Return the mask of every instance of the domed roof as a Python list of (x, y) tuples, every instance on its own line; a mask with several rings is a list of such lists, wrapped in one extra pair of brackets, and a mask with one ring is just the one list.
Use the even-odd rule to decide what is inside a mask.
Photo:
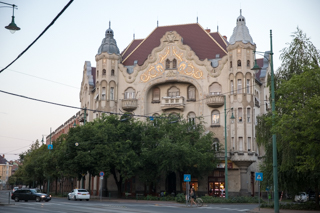
[(113, 38), (114, 34), (114, 33), (110, 26), (111, 25), (109, 21), (109, 27), (106, 31), (105, 34), (105, 38), (103, 39), (101, 44), (98, 50), (98, 54), (101, 54), (102, 52), (106, 52), (110, 54), (115, 54), (119, 55), (120, 53), (119, 48), (117, 46), (116, 40)]
[(230, 38), (229, 43), (232, 44), (233, 44), (238, 41), (242, 41), (244, 43), (249, 43), (254, 44), (254, 43), (250, 34), (249, 35), (249, 30), (247, 26), (246, 25), (245, 17), (241, 15), (241, 9), (240, 11), (240, 15), (237, 19), (237, 25), (234, 29), (232, 36)]

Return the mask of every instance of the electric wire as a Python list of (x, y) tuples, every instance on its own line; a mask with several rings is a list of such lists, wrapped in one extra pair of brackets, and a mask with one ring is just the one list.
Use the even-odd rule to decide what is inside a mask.
[(24, 54), (40, 37), (42, 37), (42, 36), (54, 23), (64, 12), (70, 5), (73, 1), (74, 0), (70, 0), (69, 2), (61, 11), (53, 20), (45, 29), (29, 46), (23, 51), (19, 54), (17, 58), (13, 60), (13, 61), (0, 71), (0, 73), (7, 69), (10, 66)]

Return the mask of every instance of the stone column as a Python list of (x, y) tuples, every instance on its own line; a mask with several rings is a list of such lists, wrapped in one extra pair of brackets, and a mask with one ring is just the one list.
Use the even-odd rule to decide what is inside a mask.
[(250, 161), (234, 161), (234, 162), (240, 169), (240, 184), (241, 182), (240, 195), (242, 196), (246, 196), (250, 195), (249, 191), (248, 190), (248, 186), (247, 182), (251, 179), (248, 179), (247, 174), (247, 170), (249, 166), (254, 162)]

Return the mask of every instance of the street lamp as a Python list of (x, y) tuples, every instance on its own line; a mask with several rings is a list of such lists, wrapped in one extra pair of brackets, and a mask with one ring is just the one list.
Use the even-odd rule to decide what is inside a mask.
[[(224, 96), (224, 105), (225, 121), (225, 198), (228, 199), (228, 166), (227, 161), (228, 163), (227, 156), (227, 124), (226, 126), (227, 122), (227, 118), (226, 105), (226, 96)], [(231, 108), (232, 112), (231, 118), (229, 119), (235, 119), (234, 115), (233, 114), (233, 108)]]
[[(279, 213), (279, 203), (278, 184), (277, 164), (277, 152), (276, 135), (274, 134), (272, 134), (273, 150), (273, 171), (274, 191), (274, 209), (275, 213)], [(269, 51), (270, 56), (271, 76), (271, 92), (272, 112), (272, 126), (274, 126), (275, 108), (275, 103), (274, 84), (274, 79), (273, 60), (272, 40), (272, 30), (270, 30), (270, 53)], [(257, 72), (257, 71), (261, 69), (257, 64), (256, 60), (253, 68), (251, 69), (253, 70)]]
[[(12, 34), (21, 29), (15, 24), (14, 19), (15, 18), (14, 15), (14, 9), (17, 9), (17, 5), (5, 3), (6, 2), (0, 2), (1, 3), (7, 5), (8, 5), (13, 8), (13, 12), (12, 19), (11, 23), (7, 26), (5, 28), (9, 30), (10, 30), (10, 31)], [(9, 7), (7, 6), (2, 6), (5, 7)]]

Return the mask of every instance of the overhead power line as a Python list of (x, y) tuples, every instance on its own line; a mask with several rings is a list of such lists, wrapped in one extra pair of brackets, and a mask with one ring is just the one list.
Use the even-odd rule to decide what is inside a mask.
[(2, 72), (10, 66), (24, 54), (38, 39), (51, 27), (54, 23), (63, 13), (70, 5), (73, 1), (74, 0), (70, 0), (69, 2), (62, 10), (53, 20), (45, 29), (29, 46), (21, 53), (18, 55), (19, 56), (8, 65), (0, 71), (0, 73)]

